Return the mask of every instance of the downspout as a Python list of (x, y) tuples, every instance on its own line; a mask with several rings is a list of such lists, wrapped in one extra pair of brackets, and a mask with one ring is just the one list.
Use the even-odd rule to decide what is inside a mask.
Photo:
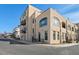
[(62, 40), (62, 31), (61, 33), (62, 22), (60, 24), (60, 45), (62, 43), (61, 38)]
[(67, 19), (66, 21), (66, 44), (68, 39), (67, 28)]

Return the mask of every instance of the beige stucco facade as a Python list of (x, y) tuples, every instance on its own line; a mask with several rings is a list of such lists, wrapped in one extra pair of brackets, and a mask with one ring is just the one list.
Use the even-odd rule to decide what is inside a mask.
[[(29, 4), (26, 11), (25, 9), (25, 11), (20, 20), (21, 20), (21, 29), (20, 27), (21, 31), (21, 38), (19, 39), (28, 41), (33, 42), (33, 41), (36, 42), (40, 42), (52, 44), (57, 44), (69, 42), (72, 42), (70, 43), (75, 42), (76, 38), (76, 25), (72, 23), (67, 19), (65, 18), (61, 15), (55, 10), (51, 8), (50, 8), (45, 11), (43, 11), (34, 7), (30, 5)], [(41, 20), (42, 22), (42, 19), (46, 19), (46, 23), (47, 22), (45, 26), (44, 22), (45, 23), (43, 20), (42, 24), (43, 24), (41, 28), (40, 23)], [(58, 25), (55, 26), (54, 22), (57, 23), (58, 21)], [(22, 24), (23, 22), (24, 20), (24, 24)], [(24, 29), (24, 33), (23, 31)]]

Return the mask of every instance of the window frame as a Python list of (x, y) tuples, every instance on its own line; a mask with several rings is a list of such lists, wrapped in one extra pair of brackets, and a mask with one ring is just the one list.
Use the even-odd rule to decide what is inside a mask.
[(53, 40), (56, 40), (56, 31), (53, 31)]
[(48, 34), (46, 30), (45, 33), (45, 40), (48, 40)]
[(53, 20), (53, 26), (60, 27), (60, 22), (58, 18), (56, 17), (54, 17)]
[(61, 39), (60, 38), (60, 32), (57, 32), (57, 40)]
[(42, 18), (39, 22), (39, 26), (42, 27), (47, 25), (47, 17)]
[(33, 17), (32, 21), (33, 25), (35, 21), (34, 22), (35, 19)]

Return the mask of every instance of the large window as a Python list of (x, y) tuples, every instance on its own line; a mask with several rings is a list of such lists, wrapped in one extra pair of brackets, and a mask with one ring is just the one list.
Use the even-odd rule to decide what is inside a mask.
[(53, 31), (53, 40), (56, 40), (56, 33), (57, 32)]
[(62, 28), (65, 28), (66, 26), (64, 22), (62, 22)]
[(42, 18), (39, 23), (40, 27), (48, 25), (47, 24), (47, 17), (43, 18)]
[(53, 25), (57, 27), (61, 26), (60, 25), (60, 22), (58, 18), (56, 17), (54, 17), (53, 21)]
[(60, 35), (59, 37), (59, 32), (57, 32), (57, 38), (59, 41)]
[(62, 33), (62, 39), (65, 40), (66, 36), (66, 34), (64, 33)]

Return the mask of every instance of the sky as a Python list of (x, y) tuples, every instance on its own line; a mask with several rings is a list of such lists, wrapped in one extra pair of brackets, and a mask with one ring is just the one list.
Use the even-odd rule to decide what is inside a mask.
[[(0, 33), (8, 32), (12, 32), (14, 28), (18, 26), (20, 23), (20, 18), (27, 6), (27, 4), (0, 4)], [(73, 23), (78, 23), (79, 21), (79, 5), (77, 4), (31, 4), (34, 6), (44, 11), (45, 10), (49, 9), (47, 8), (52, 8), (58, 10), (56, 11), (65, 17), (65, 18), (69, 18), (69, 20)]]

